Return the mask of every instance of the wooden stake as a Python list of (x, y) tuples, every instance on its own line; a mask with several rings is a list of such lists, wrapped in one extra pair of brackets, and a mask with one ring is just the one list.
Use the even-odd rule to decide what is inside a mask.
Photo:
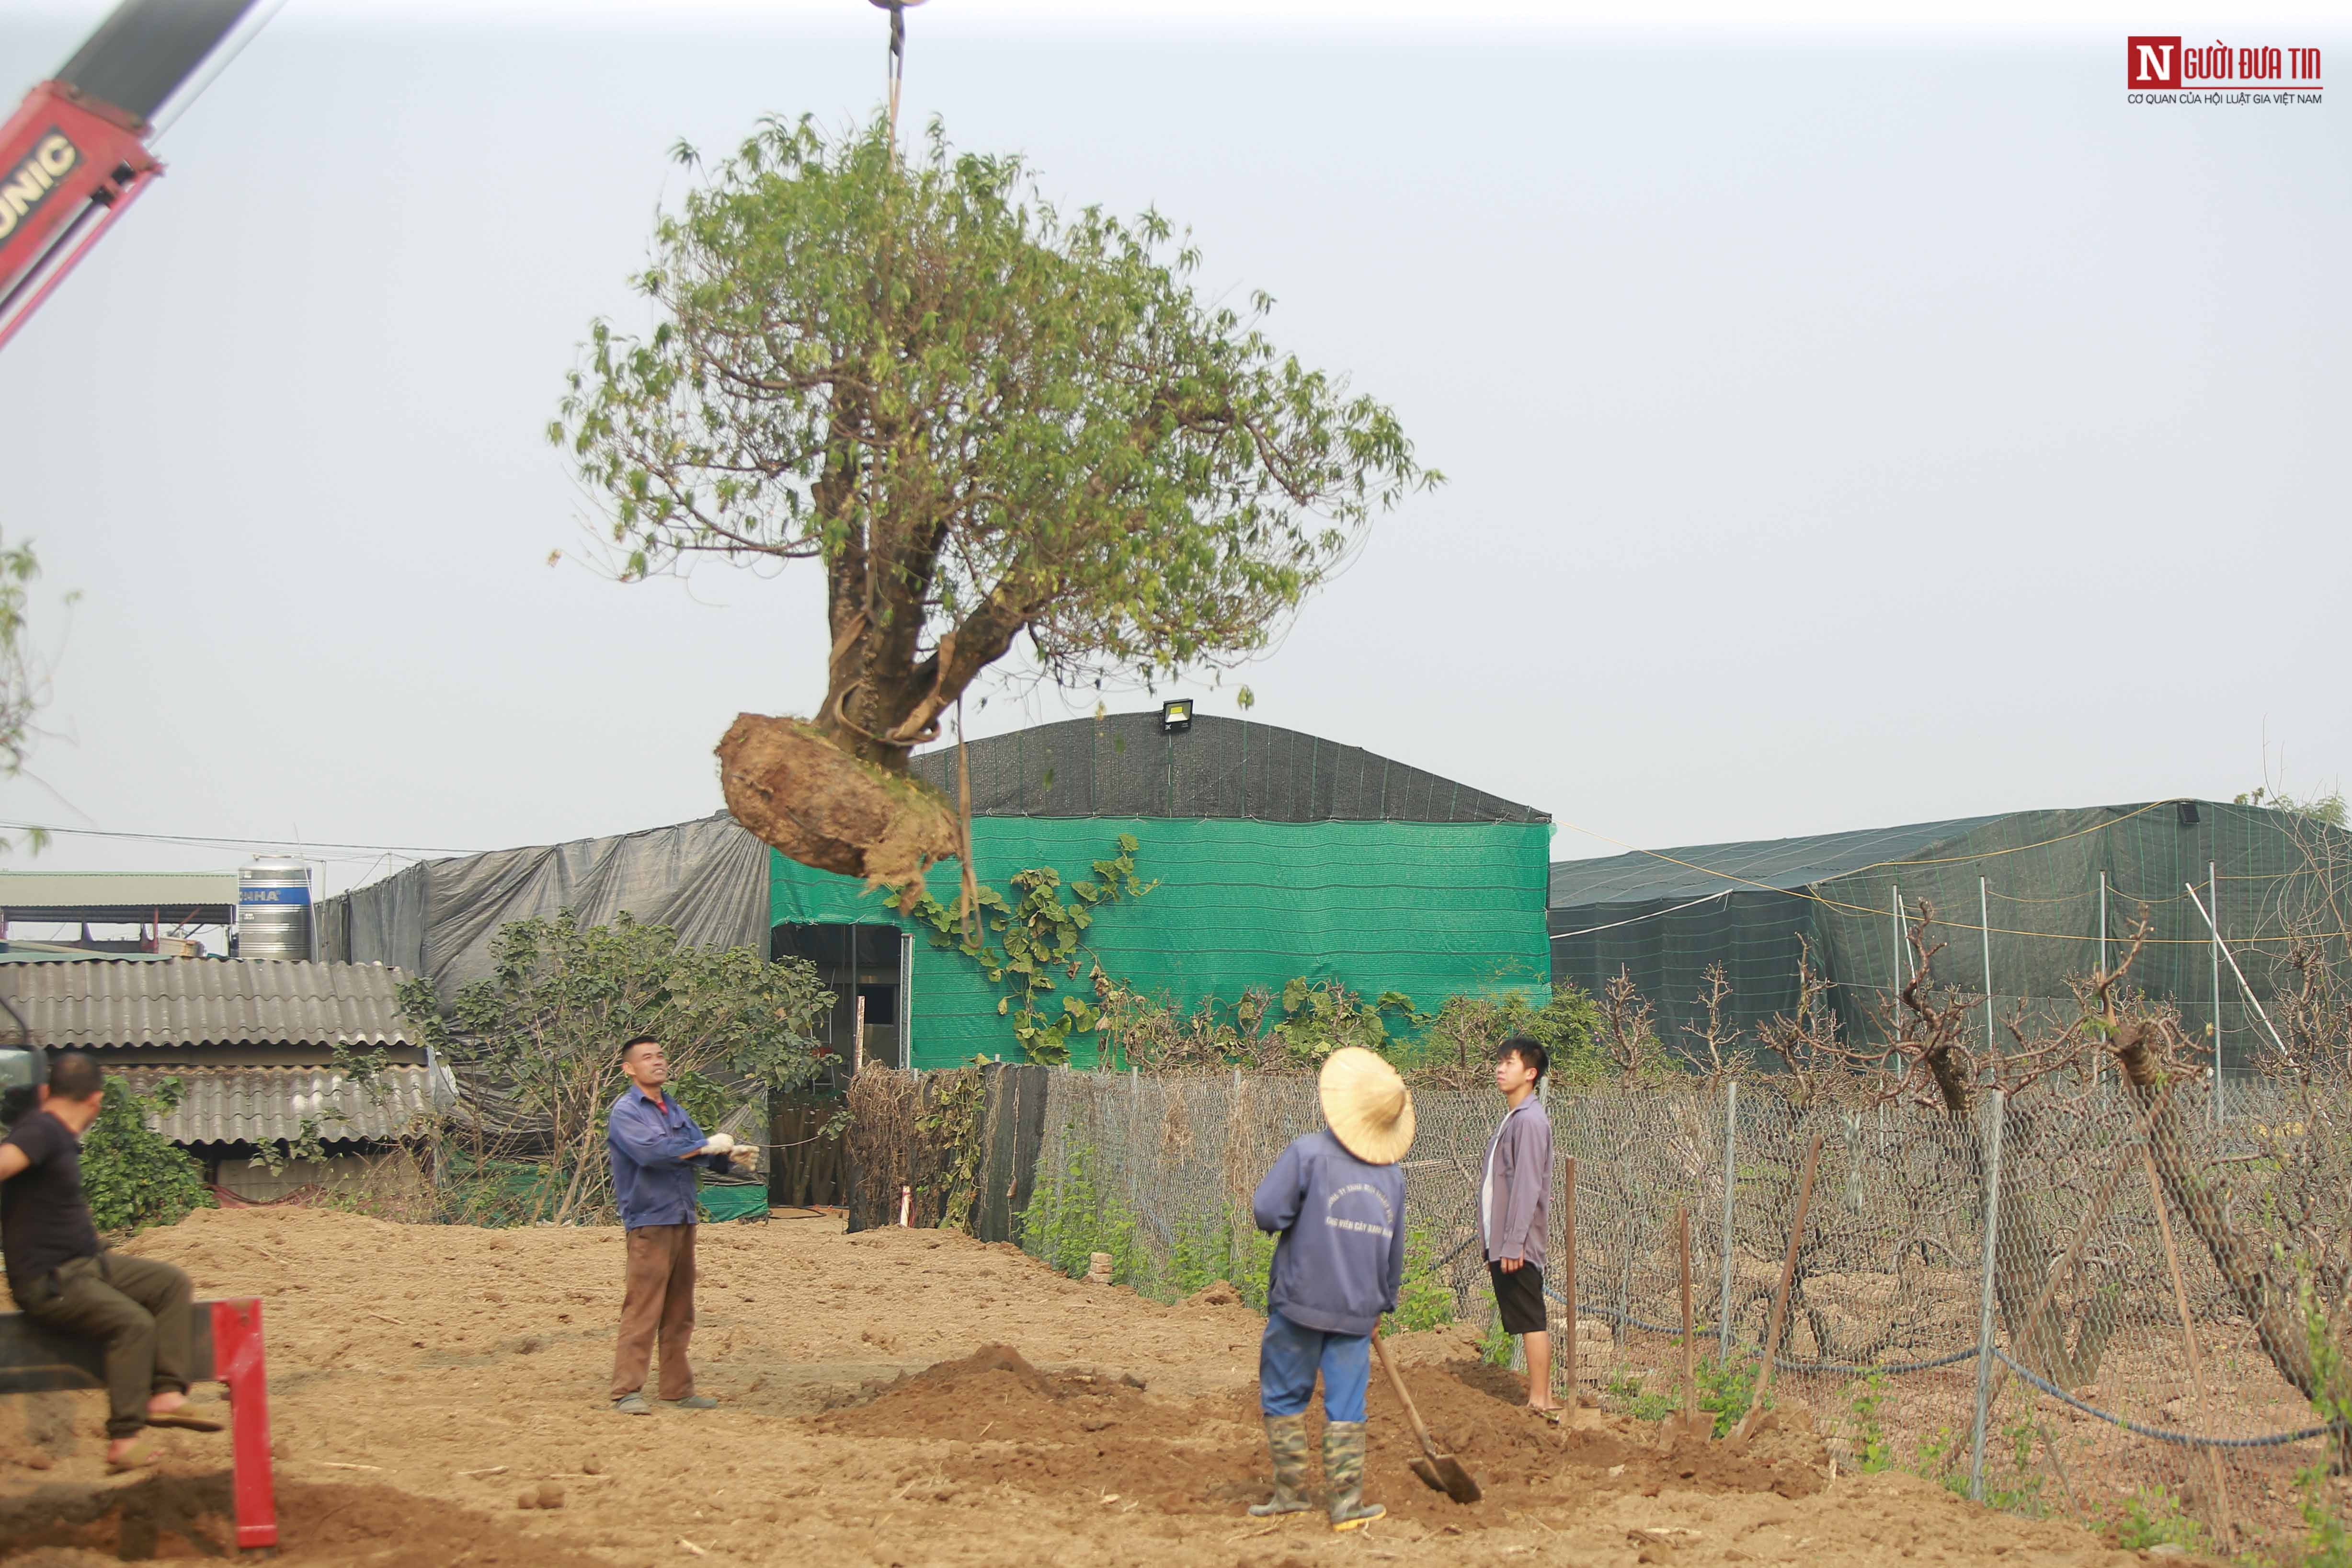
[(1817, 1135), (1809, 1150), (1803, 1172), (1792, 1228), (1769, 1322), (1762, 1367), (1751, 1402), (1733, 1435), (1745, 1438), (1761, 1409), (1773, 1379), (1778, 1351), (1799, 1255), (1803, 1241), (1811, 1191), (1825, 1135)]
[(1564, 1160), (1563, 1196), (1564, 1200), (1562, 1290), (1565, 1311), (1565, 1326), (1563, 1357), (1566, 1386), (1571, 1413), (1580, 1406), (1577, 1368), (1578, 1326), (1576, 1252), (1576, 1160), (1571, 1156)]
[(1682, 1321), (1682, 1370), (1685, 1425), (1687, 1430), (1697, 1430), (1698, 1414), (1695, 1370), (1695, 1333), (1691, 1260), (1691, 1232), (1687, 1205), (1677, 1205)]
[[(2144, 1166), (2170, 1272), (2193, 1388), (2200, 1413), (2210, 1412), (2210, 1407), (2182, 1269), (2151, 1144), (2143, 1143)], [(2231, 1549), (2232, 1530), (2225, 1475), (2219, 1450), (2210, 1447), (2205, 1450), (2212, 1470), (2218, 1541), (2224, 1553)]]

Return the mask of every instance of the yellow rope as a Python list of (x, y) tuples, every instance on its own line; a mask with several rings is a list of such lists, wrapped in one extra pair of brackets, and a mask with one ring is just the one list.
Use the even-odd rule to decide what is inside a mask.
[(1873, 863), (1838, 875), (1842, 877), (1858, 875), (1870, 870), (1889, 867), (1928, 866), (1962, 863), (1992, 858), (2046, 847), (2108, 829), (2163, 805), (2178, 804), (2183, 797), (2174, 797), (2149, 803), (2124, 816), (2071, 833), (2007, 849), (1992, 850), (1972, 855), (1929, 859), (1918, 859)]

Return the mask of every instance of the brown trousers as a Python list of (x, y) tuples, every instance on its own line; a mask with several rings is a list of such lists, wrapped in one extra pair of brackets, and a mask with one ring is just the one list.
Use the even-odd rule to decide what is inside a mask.
[(656, 1337), (660, 1347), (658, 1397), (674, 1401), (696, 1391), (688, 1352), (695, 1321), (694, 1292), (696, 1275), (694, 1224), (645, 1226), (627, 1229), (625, 1289), (612, 1387), (614, 1400), (643, 1389)]
[(103, 1342), (110, 1404), (109, 1438), (130, 1437), (143, 1429), (148, 1398), (165, 1390), (186, 1392), (192, 1289), (187, 1275), (168, 1263), (110, 1252), (65, 1263), (46, 1280), (29, 1286), (19, 1304), (29, 1317), (45, 1327)]

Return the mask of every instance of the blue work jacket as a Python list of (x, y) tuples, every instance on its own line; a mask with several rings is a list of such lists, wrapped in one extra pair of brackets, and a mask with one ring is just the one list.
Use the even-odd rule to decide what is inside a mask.
[(624, 1228), (695, 1223), (698, 1167), (725, 1172), (729, 1163), (726, 1154), (689, 1158), (709, 1138), (679, 1102), (667, 1095), (658, 1106), (633, 1084), (609, 1111), (607, 1138), (616, 1204)]
[(1270, 1268), (1268, 1307), (1301, 1327), (1344, 1335), (1369, 1335), (1382, 1313), (1394, 1310), (1401, 1286), (1406, 1235), (1403, 1220), (1404, 1184), (1397, 1165), (1371, 1165), (1352, 1155), (1327, 1128), (1289, 1143), (1254, 1194), (1254, 1217), (1259, 1230), (1280, 1233)]

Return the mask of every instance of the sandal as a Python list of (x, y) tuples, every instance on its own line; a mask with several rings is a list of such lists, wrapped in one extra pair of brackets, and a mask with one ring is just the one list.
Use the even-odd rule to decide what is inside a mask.
[(147, 1426), (173, 1428), (199, 1432), (216, 1433), (224, 1430), (224, 1423), (184, 1407), (180, 1407), (165, 1412), (149, 1412), (144, 1417)]
[(121, 1458), (109, 1458), (106, 1461), (106, 1468), (110, 1474), (121, 1474), (150, 1468), (158, 1462), (159, 1457), (155, 1442), (150, 1437), (140, 1437)]
[(1544, 1419), (1548, 1425), (1557, 1427), (1562, 1425), (1563, 1412), (1559, 1407), (1540, 1408), (1529, 1407), (1533, 1413)]

